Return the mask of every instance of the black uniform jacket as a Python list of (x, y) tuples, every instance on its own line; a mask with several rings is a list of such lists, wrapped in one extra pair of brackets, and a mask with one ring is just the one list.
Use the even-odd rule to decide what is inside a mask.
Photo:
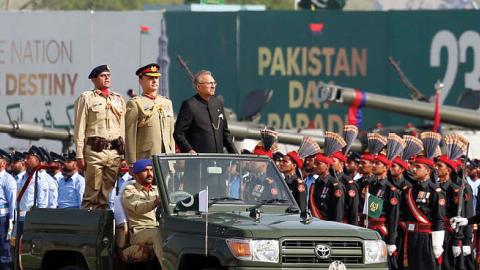
[(182, 152), (187, 152), (192, 149), (199, 153), (223, 153), (223, 147), (225, 147), (229, 153), (238, 153), (232, 141), (222, 103), (217, 97), (211, 97), (208, 102), (202, 98), (198, 94), (182, 102), (180, 110), (176, 122), (173, 136), (177, 144)]

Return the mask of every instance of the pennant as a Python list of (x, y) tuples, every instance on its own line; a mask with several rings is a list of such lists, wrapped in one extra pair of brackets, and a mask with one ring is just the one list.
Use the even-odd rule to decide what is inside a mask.
[(140, 33), (143, 34), (149, 34), (151, 28), (148, 26), (142, 24), (141, 26), (140, 24)]
[(381, 215), (383, 207), (383, 199), (376, 196), (370, 194), (368, 200), (368, 216), (372, 218), (379, 218)]
[(363, 115), (362, 114), (362, 109), (364, 106), (366, 102), (366, 94), (362, 91), (358, 89), (355, 89), (354, 99), (348, 110), (348, 115), (347, 119), (349, 125), (354, 125), (360, 128), (361, 128)]
[(208, 212), (208, 189), (204, 190), (203, 190), (198, 193), (194, 195), (192, 195), (176, 203), (176, 205), (174, 209), (174, 213), (190, 211), (201, 212)]

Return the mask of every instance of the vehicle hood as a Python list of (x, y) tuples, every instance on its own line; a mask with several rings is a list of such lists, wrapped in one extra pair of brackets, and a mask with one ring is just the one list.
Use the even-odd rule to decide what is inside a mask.
[[(320, 236), (339, 237), (355, 237), (367, 240), (372, 240), (381, 239), (378, 233), (372, 230), (356, 226), (335, 222), (320, 220), (316, 218), (312, 218), (310, 223), (303, 223), (298, 214), (261, 214), (261, 217), (257, 220), (250, 218), (247, 212), (242, 213), (208, 213), (208, 230), (210, 235), (214, 235), (226, 237), (274, 238), (287, 237), (316, 237)], [(187, 226), (190, 230), (194, 227), (199, 229), (197, 233), (202, 233), (205, 229), (204, 225), (206, 220), (205, 215), (199, 216), (182, 217), (183, 221), (194, 222), (201, 222), (203, 226)], [(178, 229), (180, 225), (175, 225)]]

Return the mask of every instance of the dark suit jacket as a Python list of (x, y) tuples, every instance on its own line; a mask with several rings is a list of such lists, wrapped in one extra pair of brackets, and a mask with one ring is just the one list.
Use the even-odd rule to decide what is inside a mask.
[(197, 94), (182, 103), (177, 119), (173, 136), (177, 144), (182, 152), (187, 152), (192, 149), (199, 153), (223, 153), (223, 147), (225, 147), (229, 153), (238, 153), (232, 141), (222, 103), (218, 98), (212, 96), (208, 102)]

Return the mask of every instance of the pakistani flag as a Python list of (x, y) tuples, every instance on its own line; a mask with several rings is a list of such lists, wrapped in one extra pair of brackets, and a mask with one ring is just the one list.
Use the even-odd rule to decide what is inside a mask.
[(380, 198), (376, 196), (369, 194), (367, 201), (368, 209), (368, 217), (375, 218), (379, 218), (381, 215), (383, 207), (383, 199)]
[(203, 190), (196, 194), (186, 198), (184, 200), (177, 202), (175, 207), (173, 211), (174, 211), (174, 213), (190, 211), (207, 212), (208, 212), (208, 188), (205, 190)]

